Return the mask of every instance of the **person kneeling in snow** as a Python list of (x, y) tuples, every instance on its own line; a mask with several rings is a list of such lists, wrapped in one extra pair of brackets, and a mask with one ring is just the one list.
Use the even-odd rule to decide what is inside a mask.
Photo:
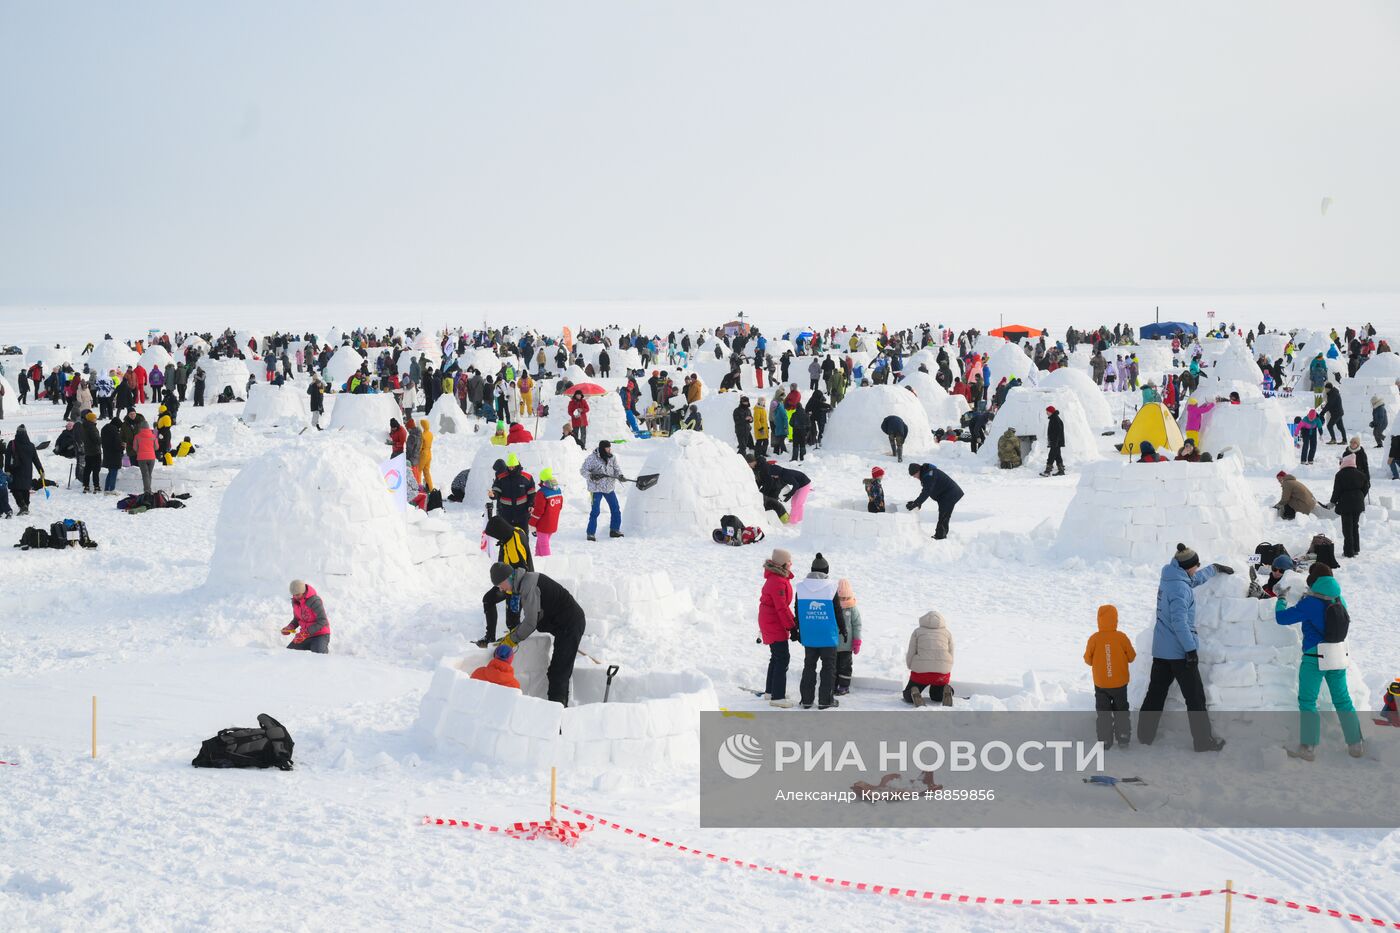
[(1022, 458), (1020, 450), (1020, 444), (1014, 428), (1008, 427), (999, 438), (997, 442), (997, 452), (1000, 469), (1013, 469), (1022, 466)]
[(953, 697), (950, 680), (954, 654), (954, 640), (941, 613), (931, 610), (920, 617), (918, 626), (911, 635), (906, 653), (906, 664), (910, 671), (908, 683), (903, 691), (903, 700), (916, 706), (922, 706), (924, 701), (922, 691), (925, 686), (929, 687), (930, 699), (951, 707)]
[(1317, 505), (1314, 495), (1304, 483), (1285, 471), (1278, 471), (1276, 478), (1281, 488), (1280, 500), (1273, 507), (1281, 519), (1288, 520), (1294, 519), (1299, 514), (1312, 515)]
[(303, 581), (294, 579), (289, 586), (294, 620), (282, 630), (282, 635), (292, 635), (295, 631), (294, 640), (285, 647), (294, 650), (301, 650), (324, 654), (328, 653), (329, 640), (331, 632), (323, 602), (314, 589)]
[(519, 624), (507, 633), (501, 643), (513, 648), (537, 630), (551, 634), (553, 638), (552, 654), (547, 670), (548, 700), (568, 706), (569, 688), (579, 644), (586, 628), (586, 619), (583, 611), (566, 588), (544, 574), (509, 568), (499, 561), (490, 568), (490, 581), (506, 596), (519, 617)]
[(520, 685), (514, 673), (512, 662), (514, 651), (509, 645), (501, 644), (495, 648), (492, 657), (487, 664), (478, 668), (471, 673), (470, 678), (520, 690)]

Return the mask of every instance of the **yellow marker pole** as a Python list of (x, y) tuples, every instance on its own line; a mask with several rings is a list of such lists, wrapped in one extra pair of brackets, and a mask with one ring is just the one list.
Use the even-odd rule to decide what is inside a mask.
[(1233, 896), (1233, 880), (1227, 880), (1226, 885), (1226, 896), (1225, 919), (1224, 929), (1226, 933), (1230, 933), (1231, 927), (1232, 900)]
[(97, 698), (94, 694), (91, 699), (91, 756), (94, 760), (97, 756)]
[(550, 821), (554, 822), (556, 813), (557, 785), (557, 767), (551, 767), (550, 798)]

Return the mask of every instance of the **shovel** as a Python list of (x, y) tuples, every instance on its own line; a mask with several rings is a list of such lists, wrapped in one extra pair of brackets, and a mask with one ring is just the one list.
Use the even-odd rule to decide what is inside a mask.
[(636, 478), (635, 480), (624, 477), (617, 477), (621, 482), (633, 482), (638, 490), (646, 490), (655, 486), (659, 479), (659, 474), (645, 474)]
[(619, 670), (619, 665), (614, 664), (607, 666), (606, 673), (606, 680), (604, 697), (602, 702), (607, 703), (609, 696), (612, 682)]

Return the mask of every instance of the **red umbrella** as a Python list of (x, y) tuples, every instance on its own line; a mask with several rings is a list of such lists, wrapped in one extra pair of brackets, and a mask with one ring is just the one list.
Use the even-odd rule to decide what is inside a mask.
[(607, 390), (595, 383), (577, 383), (570, 386), (566, 389), (564, 394), (572, 395), (576, 392), (582, 392), (585, 397), (603, 396), (607, 394)]

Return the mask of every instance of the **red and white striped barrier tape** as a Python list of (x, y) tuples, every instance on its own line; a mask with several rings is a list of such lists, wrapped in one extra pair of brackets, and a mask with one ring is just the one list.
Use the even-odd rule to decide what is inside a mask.
[(1400, 930), (1400, 922), (1393, 922), (1349, 912), (1224, 888), (1112, 898), (1009, 898), (964, 895), (857, 882), (764, 865), (714, 853), (676, 843), (561, 803), (560, 807), (593, 822), (645, 841), (707, 859), (749, 869), (846, 889), (920, 900), (962, 904), (1005, 906), (1076, 906), (1111, 905), (1179, 900), (1228, 894), (1272, 905), (1388, 929)]
[(504, 835), (519, 839), (530, 840), (543, 837), (552, 838), (568, 846), (576, 845), (583, 833), (590, 831), (593, 827), (586, 823), (555, 820), (518, 822), (502, 826), (497, 826), (470, 821), (436, 818), (424, 816), (423, 825), (451, 826)]

